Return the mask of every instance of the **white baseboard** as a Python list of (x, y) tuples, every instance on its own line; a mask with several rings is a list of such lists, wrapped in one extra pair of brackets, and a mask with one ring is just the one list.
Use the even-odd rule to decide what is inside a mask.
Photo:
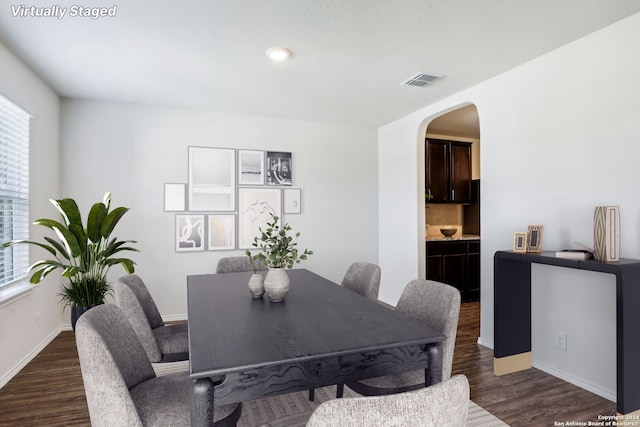
[(62, 329), (58, 328), (60, 329), (55, 330), (48, 336), (35, 348), (28, 354), (15, 366), (4, 376), (0, 380), (0, 388), (4, 387), (13, 377), (17, 374), (54, 339), (58, 336)]
[(478, 344), (488, 348), (492, 350), (494, 349), (494, 345), (493, 341), (483, 340), (482, 336), (481, 338), (480, 336), (477, 341)]
[(185, 314), (183, 315), (178, 315), (164, 316), (163, 319), (164, 323), (165, 322), (183, 321), (187, 320), (187, 315)]
[(611, 390), (583, 379), (565, 371), (556, 368), (533, 358), (532, 361), (532, 366), (554, 376), (577, 386), (593, 393), (611, 401), (616, 402), (617, 393), (616, 390)]

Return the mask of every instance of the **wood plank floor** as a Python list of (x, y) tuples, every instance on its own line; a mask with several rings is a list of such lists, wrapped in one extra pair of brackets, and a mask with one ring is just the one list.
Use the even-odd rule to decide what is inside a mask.
[[(470, 380), (472, 400), (511, 426), (554, 426), (555, 422), (579, 421), (583, 422), (596, 421), (598, 415), (614, 415), (616, 411), (614, 403), (535, 369), (499, 377), (493, 376), (493, 351), (476, 344), (479, 333), (479, 303), (467, 303), (462, 305), (452, 373), (464, 373)], [(0, 391), (0, 426), (86, 426), (90, 424), (75, 344), (75, 335), (71, 332), (63, 332), (6, 385)]]

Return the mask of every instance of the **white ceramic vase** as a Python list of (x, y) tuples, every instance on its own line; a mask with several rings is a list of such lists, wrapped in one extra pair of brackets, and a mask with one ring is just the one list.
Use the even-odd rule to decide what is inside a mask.
[(264, 277), (262, 273), (257, 273), (252, 273), (252, 274), (249, 280), (248, 285), (250, 291), (253, 297), (257, 299), (262, 298), (265, 292), (264, 285)]
[(264, 280), (264, 289), (271, 302), (282, 302), (286, 296), (289, 290), (290, 284), (289, 278), (284, 268), (270, 268)]

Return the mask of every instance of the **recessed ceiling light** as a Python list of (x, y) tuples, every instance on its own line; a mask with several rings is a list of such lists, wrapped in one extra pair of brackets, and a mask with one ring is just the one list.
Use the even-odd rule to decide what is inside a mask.
[(267, 49), (266, 53), (269, 58), (275, 61), (281, 61), (285, 60), (290, 57), (292, 53), (289, 49), (281, 47), (272, 47), (268, 49)]

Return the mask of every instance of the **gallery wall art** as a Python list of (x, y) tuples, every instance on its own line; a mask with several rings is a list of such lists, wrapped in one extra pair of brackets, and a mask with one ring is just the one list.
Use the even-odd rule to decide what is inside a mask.
[(302, 210), (302, 189), (293, 187), (293, 157), (291, 152), (190, 146), (188, 150), (188, 170), (187, 183), (164, 183), (164, 211), (169, 212), (181, 212), (175, 216), (175, 237), (176, 251), (180, 252), (236, 250), (253, 248), (254, 239), (273, 214), (282, 219), (283, 214), (300, 214)]

